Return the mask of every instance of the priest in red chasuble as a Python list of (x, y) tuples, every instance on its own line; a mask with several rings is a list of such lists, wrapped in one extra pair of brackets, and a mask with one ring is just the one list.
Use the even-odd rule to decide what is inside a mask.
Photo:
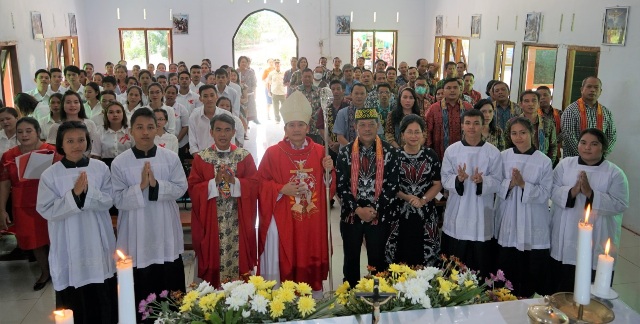
[(255, 162), (248, 151), (231, 144), (235, 134), (235, 122), (231, 115), (215, 115), (211, 120), (211, 135), (214, 140), (214, 145), (201, 151), (195, 155), (188, 180), (189, 195), (192, 201), (192, 238), (198, 266), (198, 277), (209, 282), (215, 287), (219, 287), (221, 282), (237, 279), (242, 274), (248, 273), (257, 265), (256, 236), (255, 230), (256, 216), (256, 202), (258, 191)]
[[(322, 291), (322, 281), (326, 279), (329, 271), (327, 227), (327, 216), (326, 185), (331, 185), (330, 196), (335, 194), (335, 173), (331, 158), (325, 155), (324, 147), (315, 143), (307, 135), (312, 112), (309, 102), (301, 92), (296, 91), (286, 99), (281, 110), (284, 121), (285, 138), (277, 144), (267, 149), (258, 169), (258, 178), (260, 183), (259, 204), (259, 238), (260, 272), (266, 279), (282, 281), (289, 280), (308, 283), (316, 293)], [(330, 170), (332, 177), (330, 183), (324, 183), (325, 170)]]

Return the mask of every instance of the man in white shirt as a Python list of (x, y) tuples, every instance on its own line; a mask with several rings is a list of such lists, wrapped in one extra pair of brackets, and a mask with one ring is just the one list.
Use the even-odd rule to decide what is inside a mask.
[(50, 96), (49, 92), (49, 88), (51, 73), (44, 69), (40, 69), (36, 71), (34, 81), (36, 84), (36, 88), (29, 91), (27, 93), (35, 98), (39, 102), (44, 102), (44, 105), (48, 105), (48, 100)]
[(191, 77), (190, 73), (186, 71), (179, 72), (179, 88), (178, 95), (176, 101), (184, 106), (188, 109), (189, 113), (192, 113), (195, 108), (202, 105), (196, 92), (191, 90)]
[(49, 89), (49, 95), (50, 95), (54, 93), (59, 93), (63, 94), (65, 93), (67, 89), (61, 85), (63, 80), (63, 76), (62, 72), (63, 71), (58, 68), (51, 68), (49, 72), (50, 72), (51, 75)]
[(199, 92), (199, 88), (205, 84), (201, 82), (201, 67), (198, 65), (191, 65), (190, 70), (191, 82), (189, 86), (190, 90), (196, 93), (197, 95)]
[(69, 65), (64, 68), (64, 73), (65, 79), (69, 82), (70, 86), (68, 90), (71, 90), (79, 94), (83, 102), (86, 102), (86, 99), (84, 95), (84, 87), (79, 81), (80, 70), (77, 66)]
[[(201, 87), (200, 100), (204, 105), (195, 109), (191, 114), (189, 121), (189, 129), (188, 133), (189, 141), (189, 150), (192, 155), (194, 155), (200, 151), (209, 147), (214, 143), (214, 141), (210, 133), (211, 128), (210, 121), (215, 115), (224, 114), (232, 115), (230, 112), (216, 107), (216, 103), (218, 98), (215, 87), (212, 85), (205, 85)], [(235, 137), (238, 143), (242, 144), (244, 140), (244, 133), (240, 134), (236, 131), (236, 136)], [(239, 130), (244, 126), (236, 118), (236, 129)]]
[(280, 115), (280, 108), (283, 103), (285, 99), (286, 91), (284, 83), (284, 74), (280, 68), (280, 60), (275, 58), (274, 62), (275, 66), (274, 70), (270, 72), (267, 78), (267, 85), (269, 93), (272, 97), (273, 103), (273, 107), (276, 123), (280, 123), (281, 116)]
[(91, 63), (86, 63), (83, 65), (83, 69), (86, 73), (86, 76), (88, 80), (92, 80), (93, 79), (94, 69), (94, 65)]
[(232, 104), (232, 114), (237, 117), (240, 115), (240, 94), (238, 94), (236, 90), (227, 85), (228, 79), (228, 72), (224, 69), (220, 68), (215, 71), (215, 86), (217, 93), (218, 97), (224, 97), (229, 98)]

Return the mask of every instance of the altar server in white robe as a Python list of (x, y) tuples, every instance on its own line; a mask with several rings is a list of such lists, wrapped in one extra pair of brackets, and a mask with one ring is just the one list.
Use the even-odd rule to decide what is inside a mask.
[(485, 119), (479, 110), (472, 109), (464, 113), (462, 120), (463, 139), (451, 145), (446, 149), (443, 159), (441, 173), (443, 187), (449, 191), (449, 196), (444, 216), (441, 250), (443, 254), (456, 256), (471, 269), (479, 271), (481, 276), (488, 276), (495, 265), (494, 214), (493, 209), (495, 193), (499, 191), (502, 179), (502, 164), (499, 150), (491, 144), (482, 140), (482, 126)]
[(550, 221), (549, 202), (553, 180), (553, 170), (551, 160), (532, 145), (533, 126), (527, 118), (518, 117), (509, 121), (505, 130), (508, 150), (501, 152), (503, 167), (502, 172), (503, 180), (496, 199), (495, 235), (498, 245), (498, 268), (504, 271), (506, 278), (512, 282), (514, 290), (512, 292), (515, 296), (529, 297), (536, 293), (543, 295), (547, 293), (547, 271), (550, 260), (549, 254), (550, 240)]
[(117, 248), (132, 256), (134, 264), (135, 296), (137, 301), (147, 298), (150, 293), (158, 294), (164, 290), (185, 292), (184, 268), (181, 254), (184, 250), (183, 230), (181, 225), (179, 209), (176, 200), (187, 191), (187, 180), (181, 163), (176, 153), (155, 145), (154, 141), (157, 131), (157, 119), (150, 109), (139, 109), (134, 112), (131, 118), (131, 133), (134, 138), (135, 146), (116, 157), (111, 164), (114, 202), (119, 211)]
[(56, 309), (64, 308), (73, 310), (75, 323), (117, 323), (117, 296), (114, 259), (115, 251), (115, 240), (110, 216), (108, 211), (112, 204), (111, 192), (112, 188), (109, 168), (101, 161), (87, 158), (84, 153), (91, 150), (91, 142), (86, 125), (79, 121), (69, 121), (59, 125), (56, 143), (56, 151), (65, 157), (44, 171), (39, 184), (36, 209), (48, 222), (48, 228), (51, 245), (49, 254), (50, 270), (56, 296)]
[(577, 249), (578, 221), (584, 220), (586, 204), (591, 204), (591, 212), (588, 222), (593, 225), (592, 254), (592, 282), (594, 279), (598, 256), (604, 252), (607, 239), (611, 238), (611, 248), (608, 254), (617, 260), (620, 241), (623, 212), (629, 207), (629, 190), (626, 175), (618, 166), (605, 159), (603, 153), (607, 152), (608, 141), (603, 131), (593, 128), (582, 131), (578, 144), (579, 156), (565, 158), (561, 160), (554, 171), (552, 198), (551, 254), (553, 271), (552, 284), (555, 291), (573, 291)]

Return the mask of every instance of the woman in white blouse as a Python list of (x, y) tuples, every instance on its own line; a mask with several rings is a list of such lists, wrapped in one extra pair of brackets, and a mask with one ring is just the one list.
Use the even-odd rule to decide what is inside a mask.
[(173, 107), (164, 104), (164, 91), (162, 87), (159, 83), (154, 82), (148, 86), (149, 100), (147, 107), (154, 111), (157, 109), (162, 109), (166, 111), (168, 116), (166, 127), (166, 131), (170, 133), (175, 134), (176, 121), (176, 113)]
[(100, 89), (98, 84), (94, 82), (88, 82), (84, 89), (84, 95), (87, 100), (84, 105), (85, 112), (88, 118), (91, 118), (94, 114), (98, 114), (102, 109), (100, 102)]
[(41, 128), (41, 139), (46, 140), (48, 137), (51, 126), (55, 124), (59, 124), (61, 121), (62, 94), (58, 93), (52, 93), (49, 99), (49, 114), (39, 119), (39, 123)]
[(110, 167), (113, 160), (116, 156), (130, 148), (134, 145), (133, 139), (129, 133), (128, 122), (125, 116), (125, 108), (118, 102), (111, 102), (107, 107), (107, 112), (104, 118), (104, 127), (98, 131), (98, 135), (94, 140), (92, 147), (91, 156), (94, 158), (101, 159), (106, 165)]
[(16, 134), (16, 125), (18, 118), (18, 112), (16, 109), (9, 107), (0, 108), (0, 123), (2, 126), (2, 130), (0, 130), (0, 156), (11, 148), (17, 145)]
[(139, 86), (131, 86), (127, 89), (126, 102), (124, 105), (126, 115), (128, 120), (129, 120), (134, 111), (140, 108), (144, 105), (142, 101), (142, 90)]
[(51, 275), (56, 297), (56, 308), (72, 309), (75, 323), (117, 323), (117, 298), (115, 256), (115, 238), (108, 210), (113, 205), (111, 179), (108, 167), (102, 161), (87, 158), (84, 153), (91, 148), (91, 142), (86, 124), (79, 121), (69, 121), (61, 124), (57, 132), (56, 151), (65, 157), (44, 171), (39, 182), (36, 209), (48, 223), (50, 246), (49, 258)]
[[(89, 131), (90, 137), (92, 140), (96, 138), (97, 134), (97, 129), (95, 123), (88, 118), (84, 109), (80, 95), (72, 90), (68, 90), (63, 96), (62, 100), (61, 119), (62, 122), (69, 121), (79, 121), (84, 123)], [(47, 143), (56, 144), (58, 128), (61, 124), (53, 124), (49, 130), (49, 134), (47, 138)]]
[(551, 245), (550, 254), (553, 260), (550, 269), (552, 285), (555, 291), (573, 291), (577, 248), (578, 222), (584, 220), (586, 204), (592, 205), (588, 222), (593, 225), (592, 252), (592, 282), (595, 277), (595, 271), (599, 254), (604, 254), (606, 241), (611, 238), (611, 248), (608, 254), (618, 260), (623, 212), (629, 207), (629, 187), (626, 175), (618, 166), (605, 159), (603, 152), (607, 151), (608, 141), (604, 133), (597, 129), (592, 128), (582, 131), (578, 144), (579, 156), (563, 158), (554, 169), (552, 200)]
[(173, 134), (167, 131), (166, 126), (168, 119), (168, 114), (166, 110), (162, 109), (154, 109), (154, 113), (157, 121), (157, 133), (154, 142), (157, 146), (173, 151), (177, 154), (179, 149), (177, 137)]

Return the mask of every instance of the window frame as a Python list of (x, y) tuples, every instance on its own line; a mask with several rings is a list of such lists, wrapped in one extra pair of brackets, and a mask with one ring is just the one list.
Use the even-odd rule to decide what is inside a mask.
[(557, 44), (543, 44), (528, 42), (524, 42), (526, 43), (522, 43), (522, 49), (520, 69), (519, 88), (519, 93), (528, 90), (526, 87), (526, 77), (525, 72), (527, 72), (527, 65), (525, 59), (529, 60), (528, 59), (528, 51), (529, 47), (543, 48), (548, 49), (552, 49), (556, 50), (556, 57), (554, 67), (554, 76), (552, 86), (552, 92), (555, 93), (555, 88), (556, 80), (555, 80), (557, 69), (557, 62), (559, 47)]
[(145, 50), (146, 64), (149, 65), (149, 50), (148, 31), (167, 31), (168, 33), (167, 45), (168, 49), (168, 64), (173, 62), (173, 28), (141, 28), (118, 28), (120, 47), (120, 59), (125, 61), (123, 37), (123, 32), (128, 31), (143, 31), (145, 40)]
[(381, 58), (377, 57), (376, 46), (376, 32), (390, 32), (394, 34), (393, 57), (394, 67), (397, 68), (398, 62), (397, 60), (398, 56), (397, 50), (398, 46), (398, 30), (388, 30), (366, 29), (352, 29), (350, 34), (351, 50), (350, 60), (352, 65), (355, 67), (357, 62), (357, 58), (354, 58), (354, 50), (353, 46), (354, 34), (356, 32), (369, 33), (373, 34), (372, 46), (373, 50), (372, 57), (372, 68), (371, 66), (372, 72), (375, 68), (375, 61)]
[[(2, 98), (6, 107), (14, 107), (13, 97), (17, 93), (22, 92), (22, 86), (19, 68), (17, 42), (15, 41), (8, 41), (4, 42), (0, 42), (0, 54), (3, 50), (9, 52), (0, 63), (0, 90), (2, 93)], [(11, 80), (5, 80), (5, 75), (4, 66), (7, 60), (9, 61), (9, 70), (7, 75)], [(13, 93), (6, 93), (11, 91)]]
[[(504, 72), (507, 67), (511, 66), (511, 75), (510, 79), (508, 83), (510, 90), (512, 87), (512, 83), (513, 79), (515, 51), (516, 47), (516, 42), (512, 41), (496, 41), (496, 50), (494, 56), (494, 65), (493, 80), (499, 80), (506, 83), (504, 80)], [(510, 45), (513, 49), (513, 55), (511, 60), (511, 64), (507, 64), (505, 59), (506, 47)]]
[[(468, 68), (469, 65), (470, 47), (470, 37), (458, 36), (435, 36), (434, 41), (434, 58), (433, 63), (439, 67), (437, 71), (436, 77), (440, 78), (443, 73), (445, 67), (444, 66), (449, 60), (452, 54), (453, 44), (455, 41), (456, 45), (455, 53), (453, 53), (454, 61), (455, 63), (464, 62)], [(464, 50), (462, 43), (465, 39), (468, 43), (468, 49), (469, 53), (465, 57)], [(444, 47), (442, 45), (444, 39)]]
[(580, 46), (572, 45), (568, 45), (567, 48), (567, 55), (565, 69), (565, 73), (563, 95), (562, 105), (561, 110), (568, 106), (571, 102), (572, 87), (574, 76), (575, 55), (577, 51), (584, 52), (592, 52), (597, 53), (596, 64), (595, 69), (596, 71), (595, 76), (598, 76), (601, 48), (599, 47)]

